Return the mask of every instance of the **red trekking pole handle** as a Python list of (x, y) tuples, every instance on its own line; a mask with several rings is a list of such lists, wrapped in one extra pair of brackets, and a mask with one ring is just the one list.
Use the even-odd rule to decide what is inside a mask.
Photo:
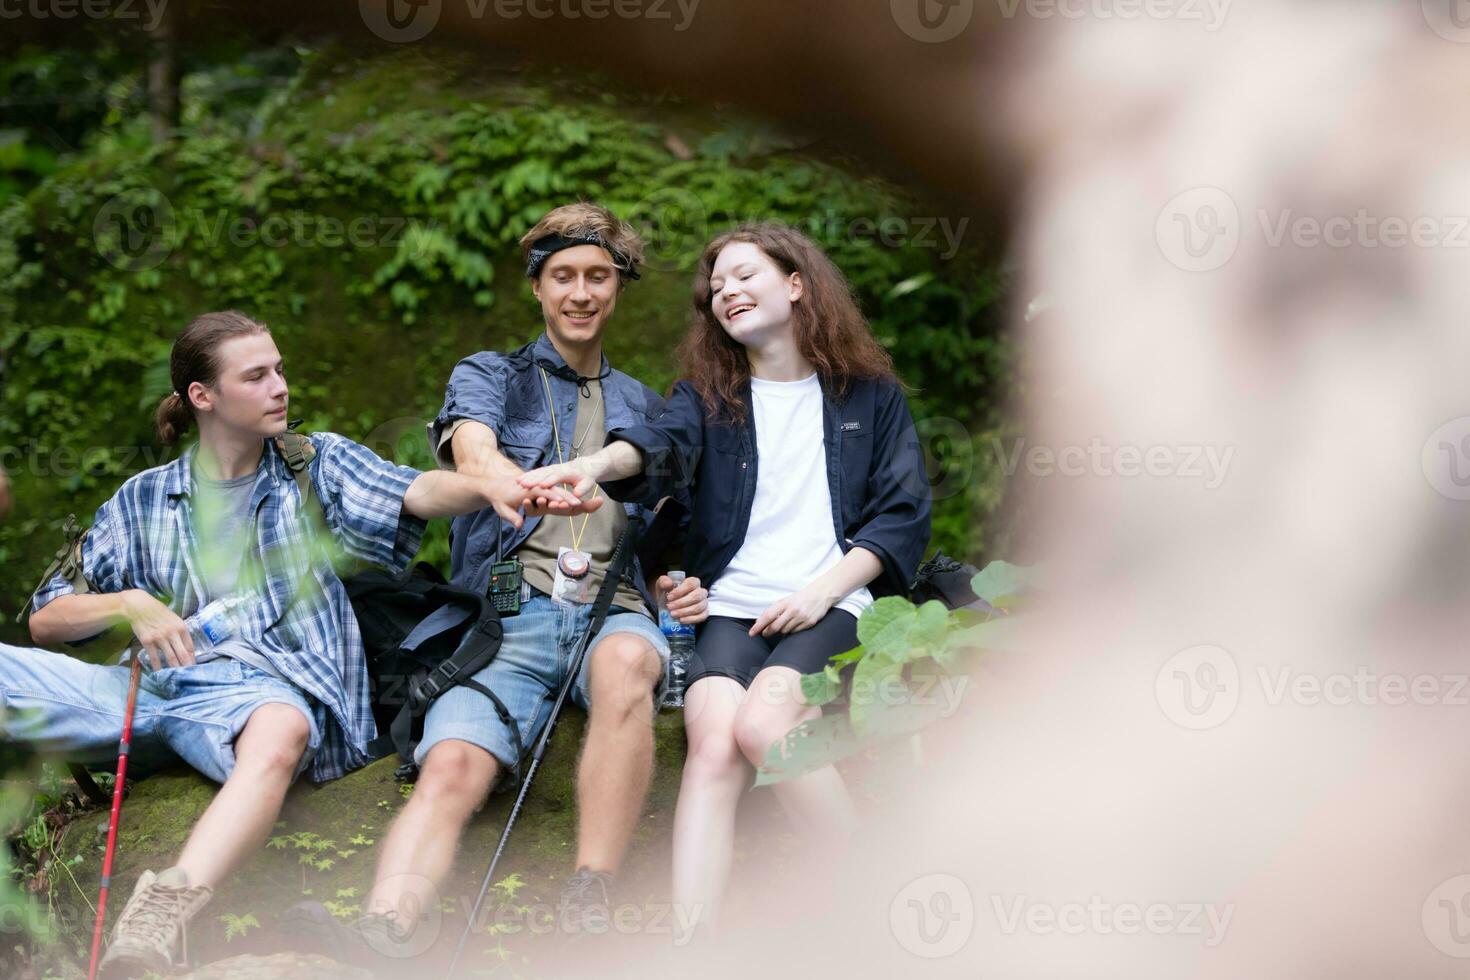
[(119, 746), (119, 757), (113, 793), (107, 839), (102, 869), (99, 896), (97, 904), (88, 975), (88, 980), (96, 980), (99, 962), (113, 859), (115, 851), (131, 739), (132, 727), (142, 671), (142, 652), (135, 649), (131, 663), (127, 701)]

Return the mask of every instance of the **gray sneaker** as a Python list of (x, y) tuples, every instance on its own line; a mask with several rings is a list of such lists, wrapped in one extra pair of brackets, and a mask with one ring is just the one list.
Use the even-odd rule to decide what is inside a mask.
[(395, 966), (402, 968), (401, 951), (409, 940), (408, 934), (392, 914), (368, 913), (349, 925), (342, 924), (320, 902), (302, 902), (288, 910), (282, 920), (283, 941), (288, 948), (300, 953), (315, 953), (340, 963), (365, 969), (378, 974), (388, 973)]
[(571, 934), (591, 933), (598, 934), (607, 932), (610, 926), (611, 914), (608, 893), (608, 888), (614, 878), (610, 873), (594, 871), (582, 866), (567, 882), (562, 891), (557, 911), (557, 928)]
[(145, 870), (140, 877), (130, 898), (113, 930), (107, 951), (99, 965), (99, 975), (106, 980), (134, 980), (148, 972), (167, 973), (187, 961), (186, 923), (206, 905), (214, 893), (207, 887), (189, 887), (186, 873), (175, 866), (157, 874)]

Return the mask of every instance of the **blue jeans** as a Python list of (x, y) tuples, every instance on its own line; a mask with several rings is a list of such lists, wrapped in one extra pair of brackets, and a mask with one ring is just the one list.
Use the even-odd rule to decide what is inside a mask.
[[(226, 658), (194, 665), (143, 672), (132, 729), (129, 768), (147, 771), (180, 759), (214, 781), (224, 783), (235, 766), (234, 741), (258, 707), (276, 702), (298, 708), (312, 728), (308, 745), (295, 774), (299, 776), (321, 744), (321, 733), (305, 696), (289, 683), (238, 661)], [(0, 645), (0, 737), (33, 745), (41, 752), (88, 765), (115, 765), (127, 698), (129, 667), (89, 664), (75, 658), (39, 649)]]
[[(423, 737), (415, 752), (415, 762), (421, 765), (434, 745), (449, 738), (465, 741), (486, 750), (498, 760), (507, 772), (515, 772), (522, 754), (530, 748), (547, 719), (591, 617), (591, 604), (568, 606), (555, 603), (548, 596), (535, 593), (516, 615), (503, 618), (503, 640), (495, 659), (474, 677), (498, 696), (515, 721), (523, 744), (518, 744), (485, 695), (466, 687), (454, 687), (435, 700), (426, 714)], [(662, 675), (653, 694), (656, 705), (668, 684), (669, 647), (660, 629), (647, 614), (611, 609), (584, 662), (570, 698), (585, 709), (589, 706), (591, 650), (600, 641), (619, 632), (635, 635), (647, 641), (661, 659)], [(506, 789), (514, 780), (506, 779), (500, 785)]]

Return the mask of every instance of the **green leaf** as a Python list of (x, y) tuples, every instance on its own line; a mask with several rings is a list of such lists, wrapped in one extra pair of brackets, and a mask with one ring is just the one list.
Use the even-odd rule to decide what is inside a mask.
[(828, 663), (839, 668), (859, 662), (866, 654), (866, 649), (862, 646), (858, 646), (852, 650), (832, 656)]
[(1014, 617), (1003, 617), (952, 632), (947, 637), (943, 653), (946, 659), (957, 654), (975, 651), (1016, 652), (1022, 648), (1019, 640), (1020, 628), (1024, 623), (1024, 616), (1019, 620)]
[(767, 785), (795, 778), (820, 769), (860, 750), (863, 744), (852, 729), (850, 722), (843, 714), (833, 713), (802, 724), (771, 746), (757, 772), (756, 786)]
[(993, 561), (972, 579), (971, 586), (976, 595), (994, 605), (1003, 605), (1002, 599), (1022, 595), (1032, 590), (1039, 571), (1034, 567), (1017, 566), (1004, 561)]
[(903, 682), (903, 663), (882, 657), (869, 657), (858, 663), (854, 676), (851, 695), (850, 716), (853, 729), (858, 735), (870, 735), (879, 716), (894, 706), (894, 702), (903, 703), (906, 687)]
[(879, 599), (861, 615), (858, 625), (858, 638), (870, 654), (898, 659), (906, 655), (909, 648), (909, 634), (917, 620), (917, 608), (905, 598), (894, 596), (888, 596)]
[(829, 665), (820, 672), (801, 675), (801, 686), (803, 697), (808, 705), (817, 706), (824, 705), (836, 698), (841, 689), (840, 677), (836, 668)]
[(951, 622), (949, 610), (938, 600), (930, 600), (918, 609), (916, 622), (910, 636), (911, 647), (907, 659), (915, 659), (943, 648)]

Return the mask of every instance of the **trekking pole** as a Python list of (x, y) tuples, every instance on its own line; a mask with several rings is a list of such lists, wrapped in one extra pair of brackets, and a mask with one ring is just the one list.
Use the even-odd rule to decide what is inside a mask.
[(464, 949), (487, 895), (516, 819), (526, 799), (534, 776), (546, 751), (561, 710), (580, 674), (582, 666), (593, 639), (600, 629), (613, 599), (625, 565), (636, 546), (638, 531), (636, 522), (630, 521), (620, 539), (595, 602), (593, 613), (567, 676), (562, 684), (550, 715), (539, 737), (529, 766), (460, 939), (446, 975), (446, 980), (452, 980)]
[(129, 754), (133, 721), (140, 684), (142, 665), (142, 650), (134, 651), (131, 663), (127, 700), (119, 747), (119, 756), (112, 800), (107, 839), (103, 862), (88, 974), (88, 980), (96, 980), (100, 954), (112, 865), (115, 850)]

